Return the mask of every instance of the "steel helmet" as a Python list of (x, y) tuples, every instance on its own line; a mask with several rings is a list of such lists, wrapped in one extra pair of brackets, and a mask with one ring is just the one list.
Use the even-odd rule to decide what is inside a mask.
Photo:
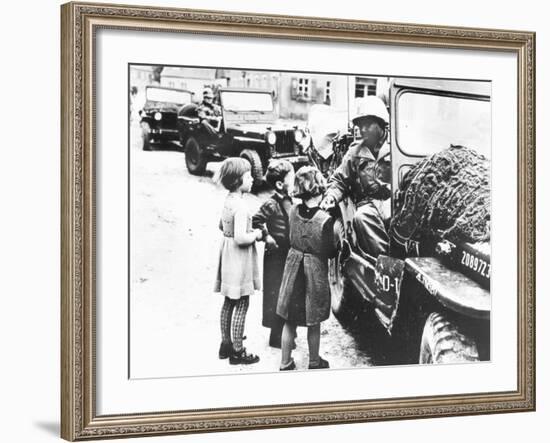
[(353, 118), (352, 117), (352, 121), (356, 126), (361, 118), (368, 117), (374, 117), (378, 118), (388, 125), (389, 121), (389, 114), (385, 105), (383, 101), (379, 98), (375, 96), (368, 96), (357, 100), (356, 105), (356, 112)]
[(212, 89), (209, 87), (205, 87), (203, 91), (203, 97), (206, 97), (213, 98), (214, 96)]

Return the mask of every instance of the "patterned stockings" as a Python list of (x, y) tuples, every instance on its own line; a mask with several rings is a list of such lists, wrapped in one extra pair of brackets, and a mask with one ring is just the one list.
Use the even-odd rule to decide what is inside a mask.
[(223, 343), (231, 343), (231, 333), (233, 336), (233, 349), (238, 352), (244, 347), (242, 346), (245, 323), (246, 315), (249, 305), (249, 296), (244, 296), (239, 299), (235, 300), (225, 297), (221, 312), (220, 321), (222, 340)]

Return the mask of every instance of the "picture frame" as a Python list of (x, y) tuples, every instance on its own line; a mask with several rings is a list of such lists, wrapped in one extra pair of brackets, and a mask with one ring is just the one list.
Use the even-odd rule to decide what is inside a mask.
[[(531, 32), (447, 27), (430, 25), (384, 23), (322, 18), (284, 16), (71, 2), (61, 6), (62, 39), (61, 192), (61, 350), (61, 437), (70, 441), (117, 437), (160, 435), (405, 419), (530, 411), (535, 410), (535, 59), (535, 34)], [(115, 413), (99, 414), (97, 350), (98, 344), (98, 273), (102, 265), (97, 259), (103, 237), (97, 235), (97, 217), (104, 209), (96, 191), (108, 172), (98, 170), (97, 83), (98, 32), (106, 29), (121, 33), (140, 32), (151, 35), (221, 36), (225, 38), (255, 38), (266, 42), (277, 39), (291, 45), (296, 42), (314, 42), (319, 44), (367, 46), (411, 48), (436, 51), (463, 50), (512, 55), (516, 58), (517, 92), (517, 177), (517, 243), (514, 248), (517, 253), (517, 280), (516, 307), (517, 346), (515, 350), (515, 389), (432, 395), (361, 398), (344, 398), (327, 401), (306, 398), (302, 401), (271, 405), (262, 403), (227, 407), (198, 407), (179, 410), (174, 409), (137, 411), (130, 409)]]

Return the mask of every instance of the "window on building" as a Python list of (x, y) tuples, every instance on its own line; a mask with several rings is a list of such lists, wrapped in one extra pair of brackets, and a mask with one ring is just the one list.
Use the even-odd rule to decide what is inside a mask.
[(361, 98), (370, 95), (376, 95), (377, 89), (377, 80), (372, 78), (364, 78), (359, 77), (356, 78), (355, 93), (355, 98)]
[(324, 102), (329, 105), (331, 104), (331, 82), (327, 80), (325, 90), (325, 95)]
[(305, 78), (299, 78), (298, 85), (298, 96), (302, 97), (306, 99), (310, 97), (310, 83), (309, 79)]
[[(301, 77), (294, 77), (291, 82), (291, 99), (299, 101), (311, 101), (315, 99), (316, 88), (316, 84), (315, 80), (309, 78)], [(323, 90), (321, 87), (321, 95), (318, 99), (322, 102), (322, 94)]]

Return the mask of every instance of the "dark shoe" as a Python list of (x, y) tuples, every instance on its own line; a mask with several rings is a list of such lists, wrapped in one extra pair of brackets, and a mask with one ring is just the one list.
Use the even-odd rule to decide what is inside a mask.
[(311, 363), (308, 367), (308, 369), (324, 369), (329, 368), (329, 362), (320, 357), (319, 359), (319, 363), (316, 365), (311, 365)]
[(231, 342), (227, 343), (222, 342), (220, 345), (219, 352), (219, 359), (225, 359), (229, 358), (232, 353), (233, 349), (232, 344)]
[(244, 364), (253, 364), (259, 362), (260, 358), (256, 355), (247, 353), (245, 348), (241, 349), (243, 350), (236, 352), (234, 350), (229, 358), (229, 362), (231, 365)]
[(279, 371), (286, 371), (295, 370), (296, 368), (295, 362), (293, 359), (290, 364), (284, 367), (280, 367)]
[[(229, 358), (233, 350), (232, 342), (226, 343), (221, 342), (219, 350), (219, 359), (225, 359)], [(244, 336), (243, 336), (242, 340), (244, 340), (248, 337)]]

